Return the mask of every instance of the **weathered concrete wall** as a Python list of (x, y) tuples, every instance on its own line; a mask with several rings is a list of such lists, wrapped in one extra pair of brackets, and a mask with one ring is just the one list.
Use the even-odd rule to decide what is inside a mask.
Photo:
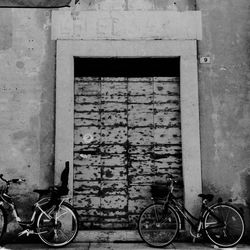
[[(0, 70), (0, 100), (1, 104), (0, 109), (0, 154), (1, 172), (8, 178), (20, 177), (24, 178), (28, 181), (20, 186), (13, 186), (10, 191), (17, 199), (17, 203), (21, 217), (26, 217), (30, 215), (29, 209), (32, 201), (38, 197), (31, 191), (35, 188), (44, 188), (54, 183), (54, 121), (55, 111), (54, 107), (55, 85), (55, 42), (51, 40), (51, 29), (50, 25), (51, 19), (51, 11), (38, 9), (0, 9), (0, 55), (1, 59)], [(104, 0), (89, 1), (82, 0), (77, 7), (81, 10), (102, 10), (106, 9), (119, 10), (165, 10), (171, 7), (172, 2), (165, 1), (143, 0)], [(194, 0), (176, 0), (179, 10), (191, 10), (195, 9)], [(15, 222), (10, 225), (9, 230), (14, 228)]]
[(199, 56), (211, 56), (211, 64), (200, 64), (199, 68), (200, 100), (201, 140), (203, 183), (204, 192), (211, 192), (226, 199), (233, 198), (234, 202), (240, 204), (245, 210), (246, 221), (249, 226), (249, 220), (250, 188), (250, 169), (249, 164), (250, 156), (249, 152), (250, 146), (250, 76), (249, 72), (250, 64), (249, 56), (250, 52), (250, 4), (249, 0), (241, 0), (237, 1), (231, 0), (197, 0), (197, 9), (202, 10), (203, 16), (203, 40), (199, 42)]
[(80, 0), (77, 5), (80, 11), (81, 10), (127, 10), (131, 11), (136, 10), (168, 10), (172, 8), (174, 1), (179, 11), (191, 10), (195, 10), (196, 4), (195, 5), (195, 0)]
[[(234, 202), (244, 206), (246, 219), (249, 220), (250, 212), (248, 208), (250, 201), (249, 189), (250, 185), (249, 153), (250, 99), (249, 91), (250, 79), (249, 69), (250, 63), (248, 56), (250, 52), (250, 23), (249, 19), (250, 5), (249, 0), (176, 0), (177, 6), (180, 11), (193, 10), (197, 7), (203, 14), (203, 40), (198, 43), (198, 52), (200, 56), (211, 56), (211, 64), (199, 64), (201, 141), (203, 184), (204, 192), (212, 192), (225, 199), (233, 198)], [(29, 201), (36, 197), (31, 193), (34, 188), (47, 186), (53, 183), (54, 139), (54, 106), (55, 44), (50, 38), (50, 10), (20, 9), (0, 9), (0, 55), (1, 59), (0, 70), (0, 154), (1, 172), (8, 177), (22, 177), (27, 179), (27, 183), (17, 187), (11, 191), (16, 194), (20, 202), (24, 202), (24, 208), (29, 206)], [(77, 6), (78, 10), (168, 10), (173, 2), (164, 0), (81, 0)]]
[(25, 184), (13, 186), (10, 191), (16, 196), (19, 205), (23, 203), (19, 210), (25, 216), (29, 214), (26, 208), (30, 208), (30, 201), (35, 199), (36, 195), (31, 192), (35, 188), (42, 188), (52, 184), (54, 179), (54, 171), (53, 167), (54, 155), (54, 106), (55, 84), (55, 42), (51, 41), (50, 22), (50, 11), (46, 10), (24, 9), (0, 9), (0, 56), (1, 60), (0, 69), (0, 162), (1, 168), (0, 172), (7, 178), (24, 178), (27, 180)]

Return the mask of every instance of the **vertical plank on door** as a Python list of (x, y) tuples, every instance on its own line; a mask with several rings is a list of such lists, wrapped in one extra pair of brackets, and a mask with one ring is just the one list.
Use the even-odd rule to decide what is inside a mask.
[(154, 141), (154, 131), (153, 124), (154, 126), (153, 103), (153, 83), (151, 78), (129, 78), (128, 85), (128, 139), (129, 151), (128, 180), (129, 187), (128, 191), (129, 195), (128, 199), (129, 219), (130, 227), (136, 227), (138, 215), (149, 201), (150, 197), (149, 186), (152, 181), (152, 160), (150, 157), (149, 153), (152, 149)]
[(127, 143), (127, 86), (125, 78), (101, 78), (101, 141), (103, 149), (101, 159), (101, 171), (102, 175), (101, 180), (101, 202), (100, 207), (101, 209), (100, 214), (102, 221), (101, 228), (111, 228), (115, 229), (120, 228), (126, 228), (128, 219), (127, 218)]
[[(181, 178), (182, 174), (182, 169), (181, 165), (182, 161), (181, 154), (181, 134), (180, 125), (181, 127), (180, 118), (180, 89), (179, 78), (155, 77), (154, 80), (154, 129), (155, 127), (154, 140), (155, 142), (154, 151), (158, 158), (161, 158), (155, 160), (155, 168), (157, 171), (157, 179), (165, 181), (166, 177), (166, 173), (170, 173)], [(180, 189), (179, 191), (180, 195), (182, 193)]]
[[(100, 217), (99, 213), (101, 200), (100, 199), (100, 185), (101, 173), (100, 169), (101, 163), (101, 159), (100, 155), (94, 155), (87, 159), (82, 159), (80, 156), (80, 151), (89, 149), (89, 145), (84, 143), (83, 136), (88, 133), (92, 134), (95, 140), (100, 141), (100, 124), (101, 120), (100, 115), (100, 97), (101, 86), (98, 78), (85, 78), (75, 78), (75, 95), (74, 99), (75, 103), (74, 108), (74, 182), (74, 205), (77, 209), (80, 217), (80, 228), (99, 228), (100, 222)], [(93, 146), (98, 147), (98, 144)]]

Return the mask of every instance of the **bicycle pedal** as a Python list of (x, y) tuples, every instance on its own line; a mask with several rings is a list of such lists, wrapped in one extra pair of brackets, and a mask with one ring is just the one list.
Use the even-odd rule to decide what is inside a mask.
[(20, 221), (19, 224), (22, 225), (29, 225), (33, 222), (27, 221)]
[(49, 232), (47, 231), (42, 231), (44, 232), (35, 233), (38, 235), (45, 234)]
[(19, 233), (18, 236), (19, 237), (26, 234), (26, 236), (28, 236), (32, 234), (36, 234), (35, 233), (33, 230), (25, 229), (25, 230)]
[(25, 229), (25, 230), (19, 233), (18, 232), (18, 237), (22, 237), (21, 236), (26, 234), (27, 236), (29, 234), (29, 230), (27, 229)]

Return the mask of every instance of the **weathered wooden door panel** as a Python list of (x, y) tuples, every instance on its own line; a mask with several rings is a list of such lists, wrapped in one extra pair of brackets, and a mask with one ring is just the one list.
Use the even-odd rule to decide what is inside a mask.
[[(148, 78), (93, 78), (84, 77), (75, 79), (75, 106), (74, 175), (74, 203), (80, 214), (81, 227), (87, 229), (101, 228), (106, 229), (136, 228), (139, 213), (150, 201), (150, 186), (153, 181), (165, 179), (168, 172), (181, 176), (181, 140), (180, 127), (179, 78), (158, 78), (154, 77)], [(95, 146), (99, 148), (99, 154), (87, 159), (81, 159), (79, 155), (81, 150), (88, 149), (88, 145), (83, 143), (83, 136), (87, 133), (91, 133), (98, 142)], [(151, 152), (161, 155), (161, 159), (151, 159)], [(182, 190), (180, 186), (180, 194)]]
[[(138, 215), (143, 208), (149, 202), (148, 198), (149, 194), (149, 186), (152, 181), (152, 160), (149, 154), (152, 151), (154, 143), (154, 84), (152, 78), (133, 78), (129, 80), (128, 87), (128, 145), (133, 147), (133, 151), (131, 150), (129, 155), (128, 178), (129, 183), (128, 202), (129, 210), (128, 212), (130, 219), (129, 223), (131, 227), (135, 227)], [(142, 151), (146, 148), (146, 152)]]
[[(181, 155), (181, 151), (180, 108), (180, 91), (179, 78), (163, 78), (159, 77), (154, 79), (154, 125), (155, 129), (154, 138), (155, 143), (154, 148), (154, 153), (161, 157), (161, 159), (156, 159), (154, 162), (154, 169), (158, 180), (165, 180), (166, 173), (170, 173), (175, 175), (182, 176), (182, 172), (181, 163), (182, 160)], [(179, 195), (182, 195), (182, 190), (183, 189), (179, 188)]]
[(100, 216), (102, 220), (102, 228), (119, 228), (124, 227), (124, 223), (126, 224), (128, 220), (127, 215), (127, 182), (126, 180), (124, 181), (103, 181), (102, 183), (101, 200), (101, 207)]
[(125, 154), (127, 151), (126, 143), (125, 145), (120, 144), (122, 145), (116, 144), (117, 145), (113, 144), (115, 145), (102, 145), (101, 150), (101, 152), (103, 155), (108, 154)]
[(126, 147), (125, 147), (127, 139), (127, 87), (124, 83), (125, 78), (101, 78), (101, 139), (102, 147), (108, 148), (111, 150), (102, 150), (102, 174), (100, 214), (101, 220), (100, 228), (123, 228), (127, 221), (127, 164)]
[(129, 220), (129, 224), (130, 228), (136, 228), (136, 227), (138, 223), (138, 218), (141, 211), (148, 205), (152, 203), (152, 201), (150, 198), (150, 185), (146, 185), (140, 184), (138, 185), (130, 185), (129, 189), (128, 191), (130, 195), (128, 203), (128, 207), (129, 213), (128, 212)]

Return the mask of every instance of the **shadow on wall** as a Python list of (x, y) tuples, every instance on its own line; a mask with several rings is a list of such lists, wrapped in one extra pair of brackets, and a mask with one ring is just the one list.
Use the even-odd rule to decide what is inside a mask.
[(246, 224), (248, 234), (250, 231), (250, 227), (248, 222), (250, 218), (250, 192), (250, 168), (247, 168), (237, 173), (237, 177), (234, 179), (234, 183), (231, 189), (232, 197), (233, 204), (235, 205), (242, 210)]
[[(247, 174), (247, 175), (244, 176), (244, 182), (246, 183), (244, 183), (246, 198), (247, 214), (244, 214), (246, 221), (249, 221), (250, 217), (250, 175), (249, 171), (250, 173), (250, 169)], [(247, 230), (250, 231), (250, 228)], [(246, 224), (248, 224), (247, 222)]]

